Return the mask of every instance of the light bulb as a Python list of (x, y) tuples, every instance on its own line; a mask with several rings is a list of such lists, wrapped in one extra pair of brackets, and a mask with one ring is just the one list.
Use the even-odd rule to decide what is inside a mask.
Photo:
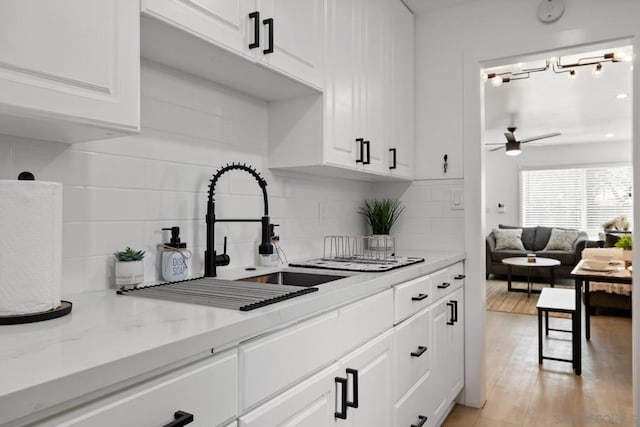
[(599, 77), (602, 73), (602, 65), (599, 63), (598, 62), (592, 72), (592, 73), (595, 77)]
[(514, 149), (506, 151), (506, 155), (511, 156), (516, 156), (521, 154), (522, 150), (520, 149)]
[(624, 99), (628, 98), (628, 94), (626, 93), (620, 93), (616, 95), (616, 99)]
[(491, 79), (491, 82), (494, 87), (498, 87), (502, 85), (503, 81), (501, 76), (496, 75), (496, 76)]

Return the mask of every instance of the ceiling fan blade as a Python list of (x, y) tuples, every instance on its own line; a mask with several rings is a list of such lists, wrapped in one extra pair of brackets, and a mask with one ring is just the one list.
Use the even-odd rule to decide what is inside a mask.
[(503, 145), (506, 143), (502, 142), (498, 142), (500, 143), (486, 143), (484, 144), (485, 146), (490, 145)]
[(561, 135), (561, 133), (559, 132), (555, 132), (553, 133), (547, 134), (534, 137), (530, 138), (524, 139), (519, 142), (524, 143), (525, 143), (542, 139), (553, 137)]
[(517, 142), (513, 133), (511, 132), (505, 132), (504, 135), (506, 138), (508, 142), (513, 143)]
[(505, 145), (503, 144), (499, 147), (488, 150), (490, 152), (499, 150), (505, 148)]

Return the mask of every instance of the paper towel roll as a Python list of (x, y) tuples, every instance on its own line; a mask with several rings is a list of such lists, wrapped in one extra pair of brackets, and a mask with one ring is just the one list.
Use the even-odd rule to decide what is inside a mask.
[(0, 316), (35, 313), (57, 308), (60, 304), (60, 296), (62, 237), (62, 184), (50, 182), (0, 180)]

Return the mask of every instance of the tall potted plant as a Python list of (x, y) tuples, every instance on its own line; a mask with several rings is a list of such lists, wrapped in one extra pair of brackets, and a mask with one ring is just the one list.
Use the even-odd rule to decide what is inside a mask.
[(127, 246), (124, 251), (115, 252), (114, 255), (116, 259), (115, 268), (115, 283), (117, 287), (120, 287), (130, 285), (135, 285), (144, 282), (144, 268), (143, 261), (145, 253), (144, 251), (137, 251)]
[(386, 239), (390, 235), (391, 229), (398, 219), (404, 208), (397, 199), (384, 198), (382, 199), (365, 200), (358, 213), (364, 217), (372, 232), (371, 244), (376, 248), (388, 249), (390, 239)]

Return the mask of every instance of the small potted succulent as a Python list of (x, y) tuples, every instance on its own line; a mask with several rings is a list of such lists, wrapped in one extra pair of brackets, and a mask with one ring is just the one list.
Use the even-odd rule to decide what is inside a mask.
[(144, 282), (144, 267), (143, 260), (145, 253), (144, 251), (138, 251), (128, 247), (123, 251), (115, 252), (114, 255), (116, 259), (115, 268), (115, 283), (117, 287), (121, 287), (125, 286), (134, 285)]

